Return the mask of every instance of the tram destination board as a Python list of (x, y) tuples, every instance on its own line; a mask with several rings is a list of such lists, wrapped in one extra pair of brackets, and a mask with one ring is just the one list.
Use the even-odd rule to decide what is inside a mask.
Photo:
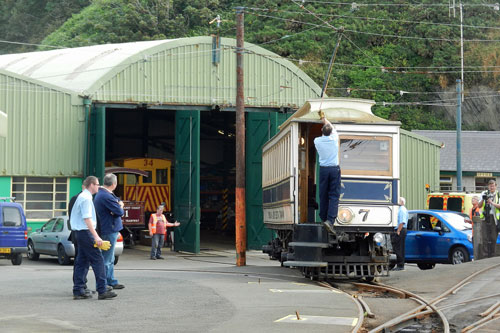
[(138, 202), (124, 201), (124, 215), (122, 218), (123, 225), (128, 226), (144, 226), (144, 212), (145, 202)]

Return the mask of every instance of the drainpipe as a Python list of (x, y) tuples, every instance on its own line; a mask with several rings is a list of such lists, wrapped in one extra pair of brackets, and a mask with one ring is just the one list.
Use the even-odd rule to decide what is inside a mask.
[(84, 155), (83, 174), (84, 178), (88, 176), (89, 174), (89, 156), (90, 150), (89, 152), (90, 136), (90, 122), (91, 104), (92, 100), (88, 98), (84, 98), (83, 101), (85, 117), (85, 128), (84, 151)]

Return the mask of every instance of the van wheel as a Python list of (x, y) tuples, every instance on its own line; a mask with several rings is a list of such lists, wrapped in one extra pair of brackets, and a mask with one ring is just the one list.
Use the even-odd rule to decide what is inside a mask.
[(15, 265), (21, 265), (22, 261), (22, 254), (18, 253), (19, 254), (14, 254), (11, 259), (12, 264)]
[(115, 256), (114, 259), (114, 265), (116, 265), (117, 264), (119, 260), (119, 256)]
[(30, 240), (28, 243), (28, 249), (27, 256), (29, 260), (37, 261), (39, 258), (39, 253), (38, 253), (35, 251), (33, 242)]
[(66, 253), (63, 246), (60, 244), (58, 247), (58, 252), (57, 250), (58, 256), (58, 263), (61, 265), (67, 265), (70, 263), (70, 259), (68, 255)]

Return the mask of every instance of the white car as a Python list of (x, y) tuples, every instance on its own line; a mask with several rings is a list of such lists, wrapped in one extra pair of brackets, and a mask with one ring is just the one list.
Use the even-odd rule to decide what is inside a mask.
[[(39, 259), (40, 254), (57, 256), (59, 264), (66, 265), (70, 263), (75, 254), (75, 249), (73, 244), (69, 238), (71, 234), (68, 216), (57, 216), (59, 217), (52, 218), (39, 229), (29, 235), (28, 240), (28, 259), (35, 261)], [(115, 247), (115, 264), (117, 264), (119, 257), (123, 252), (123, 238), (120, 233)]]

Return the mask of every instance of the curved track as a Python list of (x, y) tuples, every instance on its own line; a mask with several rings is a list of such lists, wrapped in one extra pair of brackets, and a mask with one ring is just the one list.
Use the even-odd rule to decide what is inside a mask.
[[(422, 296), (398, 287), (386, 285), (379, 283), (363, 283), (351, 282), (338, 285), (338, 288), (350, 294), (362, 309), (360, 323), (364, 322), (362, 326), (356, 328), (353, 332), (396, 332), (404, 328), (421, 331), (458, 332), (472, 332), (490, 325), (498, 324), (496, 320), (500, 319), (500, 293), (493, 292), (499, 290), (495, 284), (500, 274), (500, 264), (495, 264), (484, 268), (466, 277), (436, 297), (429, 300)], [(363, 294), (367, 299), (380, 298), (397, 298), (392, 306), (384, 307), (378, 306), (374, 314), (365, 301)], [(393, 319), (386, 320), (387, 313), (395, 309), (400, 310)], [(408, 303), (413, 301), (413, 306)], [(388, 304), (387, 299), (384, 304)]]

